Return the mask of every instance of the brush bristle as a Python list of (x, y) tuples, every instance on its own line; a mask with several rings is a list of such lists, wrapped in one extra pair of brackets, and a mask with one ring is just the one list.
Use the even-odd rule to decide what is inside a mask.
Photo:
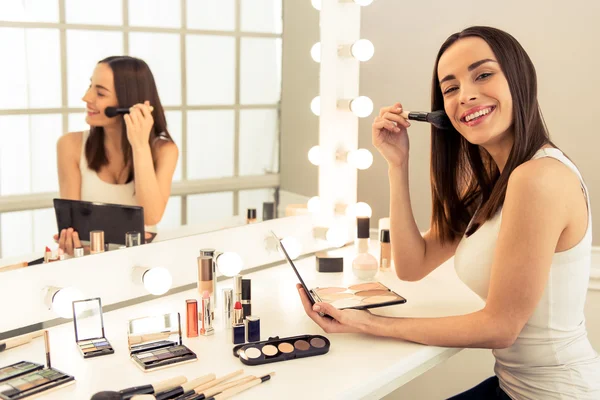
[(95, 394), (91, 397), (91, 400), (121, 400), (122, 398), (121, 394), (117, 392), (113, 391), (102, 391), (104, 392), (99, 392)]
[(448, 129), (452, 127), (451, 122), (444, 110), (439, 110), (428, 113), (427, 118), (428, 122), (429, 122), (437, 128), (440, 129)]

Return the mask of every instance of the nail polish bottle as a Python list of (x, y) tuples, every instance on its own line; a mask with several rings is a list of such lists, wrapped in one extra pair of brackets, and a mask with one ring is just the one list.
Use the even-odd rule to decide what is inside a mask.
[(368, 252), (369, 248), (370, 218), (366, 217), (357, 217), (357, 235), (356, 242), (357, 254), (352, 263), (353, 272), (356, 277), (362, 280), (370, 280), (374, 278), (378, 271), (378, 263), (376, 258)]

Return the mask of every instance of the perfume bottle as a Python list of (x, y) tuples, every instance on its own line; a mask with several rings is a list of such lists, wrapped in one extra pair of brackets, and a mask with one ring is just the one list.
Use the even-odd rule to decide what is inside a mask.
[(376, 258), (368, 252), (369, 248), (370, 221), (370, 217), (357, 217), (357, 236), (356, 240), (357, 254), (352, 263), (353, 272), (356, 277), (362, 280), (369, 280), (374, 278), (378, 271), (378, 263)]

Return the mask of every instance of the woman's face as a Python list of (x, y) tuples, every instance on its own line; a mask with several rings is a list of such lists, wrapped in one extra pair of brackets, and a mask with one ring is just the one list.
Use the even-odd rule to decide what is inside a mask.
[(501, 142), (512, 134), (511, 130), (513, 118), (512, 105), (512, 98), (508, 83), (492, 50), (483, 39), (476, 37), (467, 37), (459, 40), (449, 47), (440, 58), (438, 65), (438, 78), (444, 100), (444, 108), (456, 130), (472, 144), (481, 145), (492, 145)]
[(118, 107), (118, 101), (114, 86), (113, 70), (106, 63), (98, 63), (91, 78), (91, 83), (82, 100), (86, 103), (87, 112), (86, 117), (86, 123), (92, 126), (103, 127), (109, 126), (120, 122), (119, 117), (109, 118), (104, 114), (104, 110), (108, 107)]

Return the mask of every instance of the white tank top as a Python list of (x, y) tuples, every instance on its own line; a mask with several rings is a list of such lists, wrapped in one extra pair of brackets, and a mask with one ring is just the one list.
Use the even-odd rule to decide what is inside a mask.
[[(592, 217), (588, 191), (576, 166), (558, 148), (539, 149), (532, 159), (551, 157), (565, 164), (579, 177), (588, 204), (588, 227), (582, 240), (571, 249), (554, 254), (547, 284), (539, 304), (511, 347), (492, 351), (496, 359), (495, 368), (502, 389), (513, 399), (600, 399), (600, 358), (589, 342), (585, 325), (584, 308), (590, 276), (592, 236)], [(494, 217), (486, 222), (470, 237), (463, 237), (456, 250), (454, 262), (457, 274), (462, 281), (485, 301), (487, 299), (492, 263), (501, 223), (502, 209)]]
[(125, 205), (139, 205), (134, 193), (134, 181), (124, 184), (114, 184), (103, 181), (96, 172), (88, 167), (88, 162), (85, 153), (85, 145), (89, 136), (89, 131), (87, 130), (82, 133), (82, 145), (80, 161), (81, 181), (81, 200)]

